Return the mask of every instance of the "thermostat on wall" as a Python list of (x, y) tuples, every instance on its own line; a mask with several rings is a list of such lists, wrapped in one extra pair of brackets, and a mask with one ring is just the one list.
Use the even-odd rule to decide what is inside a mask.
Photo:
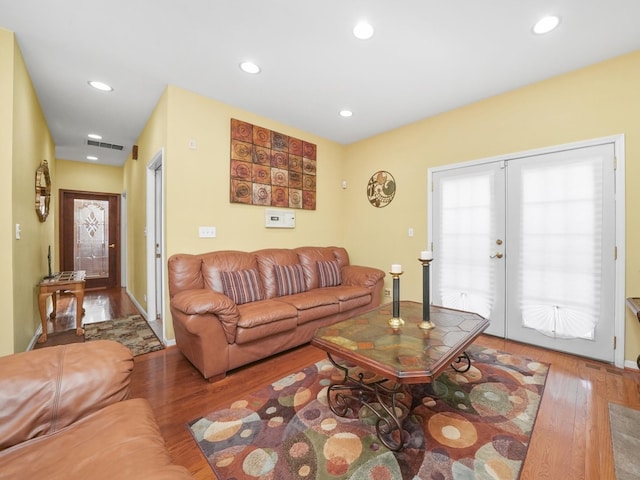
[(265, 212), (265, 227), (270, 228), (295, 228), (295, 212), (291, 210), (274, 210), (266, 209)]

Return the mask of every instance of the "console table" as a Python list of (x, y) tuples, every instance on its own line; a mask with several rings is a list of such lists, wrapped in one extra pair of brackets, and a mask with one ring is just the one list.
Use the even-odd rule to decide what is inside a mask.
[(47, 298), (51, 295), (52, 299), (53, 309), (49, 317), (53, 320), (56, 316), (57, 292), (68, 292), (74, 295), (76, 299), (76, 335), (84, 335), (84, 330), (82, 327), (82, 317), (84, 312), (83, 305), (85, 282), (85, 270), (79, 270), (77, 271), (68, 271), (56, 273), (50, 278), (44, 278), (38, 283), (39, 295), (38, 301), (42, 325), (42, 333), (38, 339), (38, 343), (43, 343), (47, 341), (47, 326), (46, 303)]

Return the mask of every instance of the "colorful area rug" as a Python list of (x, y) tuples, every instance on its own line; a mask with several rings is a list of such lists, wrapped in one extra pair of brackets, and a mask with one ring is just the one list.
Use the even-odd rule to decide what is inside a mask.
[(626, 480), (637, 479), (640, 471), (640, 457), (637, 455), (640, 450), (640, 440), (638, 433), (640, 430), (640, 410), (633, 409), (609, 402), (609, 412), (615, 470), (617, 480)]
[(129, 317), (110, 320), (94, 323), (89, 323), (84, 325), (85, 334), (84, 336), (86, 341), (99, 340), (114, 340), (124, 345), (130, 349), (135, 356), (163, 349), (163, 345), (145, 320), (140, 315), (129, 316)]
[(219, 479), (257, 478), (262, 479), (469, 479), (474, 478), (507, 480), (518, 478), (527, 450), (549, 367), (534, 360), (473, 346), (468, 352), (472, 359), (472, 368), (464, 374), (448, 369), (432, 384), (413, 386), (407, 389), (402, 402), (409, 407), (409, 413), (403, 420), (403, 436), (409, 441), (400, 452), (391, 452), (379, 441), (370, 415), (344, 419), (333, 414), (327, 404), (327, 388), (332, 381), (341, 378), (339, 372), (326, 360), (318, 362), (190, 423), (189, 429)]

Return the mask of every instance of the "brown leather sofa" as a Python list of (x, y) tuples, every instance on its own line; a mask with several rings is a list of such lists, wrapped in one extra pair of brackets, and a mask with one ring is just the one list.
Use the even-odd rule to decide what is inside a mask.
[(90, 479), (94, 480), (139, 479), (188, 479), (193, 478), (185, 468), (172, 463), (149, 404), (145, 399), (127, 399), (130, 375), (133, 367), (133, 358), (130, 351), (119, 343), (110, 341), (90, 342), (51, 347), (0, 357), (0, 479)]
[(227, 371), (309, 342), (317, 328), (349, 318), (380, 305), (384, 274), (380, 269), (351, 265), (347, 251), (340, 247), (301, 247), (293, 249), (266, 249), (252, 252), (220, 251), (196, 255), (186, 254), (174, 254), (168, 261), (170, 305), (177, 346), (190, 362), (211, 382), (225, 377)]

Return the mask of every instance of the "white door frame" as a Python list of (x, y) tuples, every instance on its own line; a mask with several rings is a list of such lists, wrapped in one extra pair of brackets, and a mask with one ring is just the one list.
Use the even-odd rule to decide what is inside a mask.
[(127, 264), (127, 193), (126, 190), (121, 193), (120, 220), (120, 242), (121, 248), (120, 257), (120, 287), (125, 288), (128, 292), (127, 271), (128, 273)]
[(613, 142), (616, 162), (615, 181), (615, 229), (617, 257), (615, 263), (615, 283), (614, 332), (617, 342), (614, 354), (614, 363), (616, 367), (624, 368), (626, 299), (626, 286), (625, 282), (626, 268), (626, 228), (625, 219), (626, 215), (625, 196), (625, 139), (624, 134), (611, 136), (530, 150), (491, 157), (438, 167), (429, 168), (427, 174), (427, 187), (428, 215), (427, 219), (428, 235), (428, 244), (432, 245), (433, 218), (432, 205), (432, 178), (433, 172), (499, 161), (504, 161), (517, 157), (545, 154), (560, 150), (586, 147)]
[[(164, 302), (162, 303), (161, 312), (157, 311), (156, 304), (156, 296), (165, 292), (156, 292), (156, 280), (157, 276), (156, 267), (156, 257), (155, 240), (157, 204), (155, 196), (155, 180), (156, 170), (163, 165), (164, 159), (164, 149), (162, 148), (153, 157), (146, 167), (146, 226), (145, 230), (146, 236), (147, 278), (147, 295), (146, 299), (147, 317), (149, 321), (155, 320), (158, 312), (162, 319), (162, 340), (165, 345), (172, 344), (167, 340), (166, 327), (166, 314)], [(165, 230), (163, 227), (161, 235), (162, 236), (160, 256), (161, 260), (160, 264), (164, 266), (165, 262)], [(161, 217), (165, 219), (165, 209), (164, 192), (165, 186), (163, 177), (160, 211)], [(163, 287), (165, 285), (166, 273), (163, 266), (160, 273)]]

